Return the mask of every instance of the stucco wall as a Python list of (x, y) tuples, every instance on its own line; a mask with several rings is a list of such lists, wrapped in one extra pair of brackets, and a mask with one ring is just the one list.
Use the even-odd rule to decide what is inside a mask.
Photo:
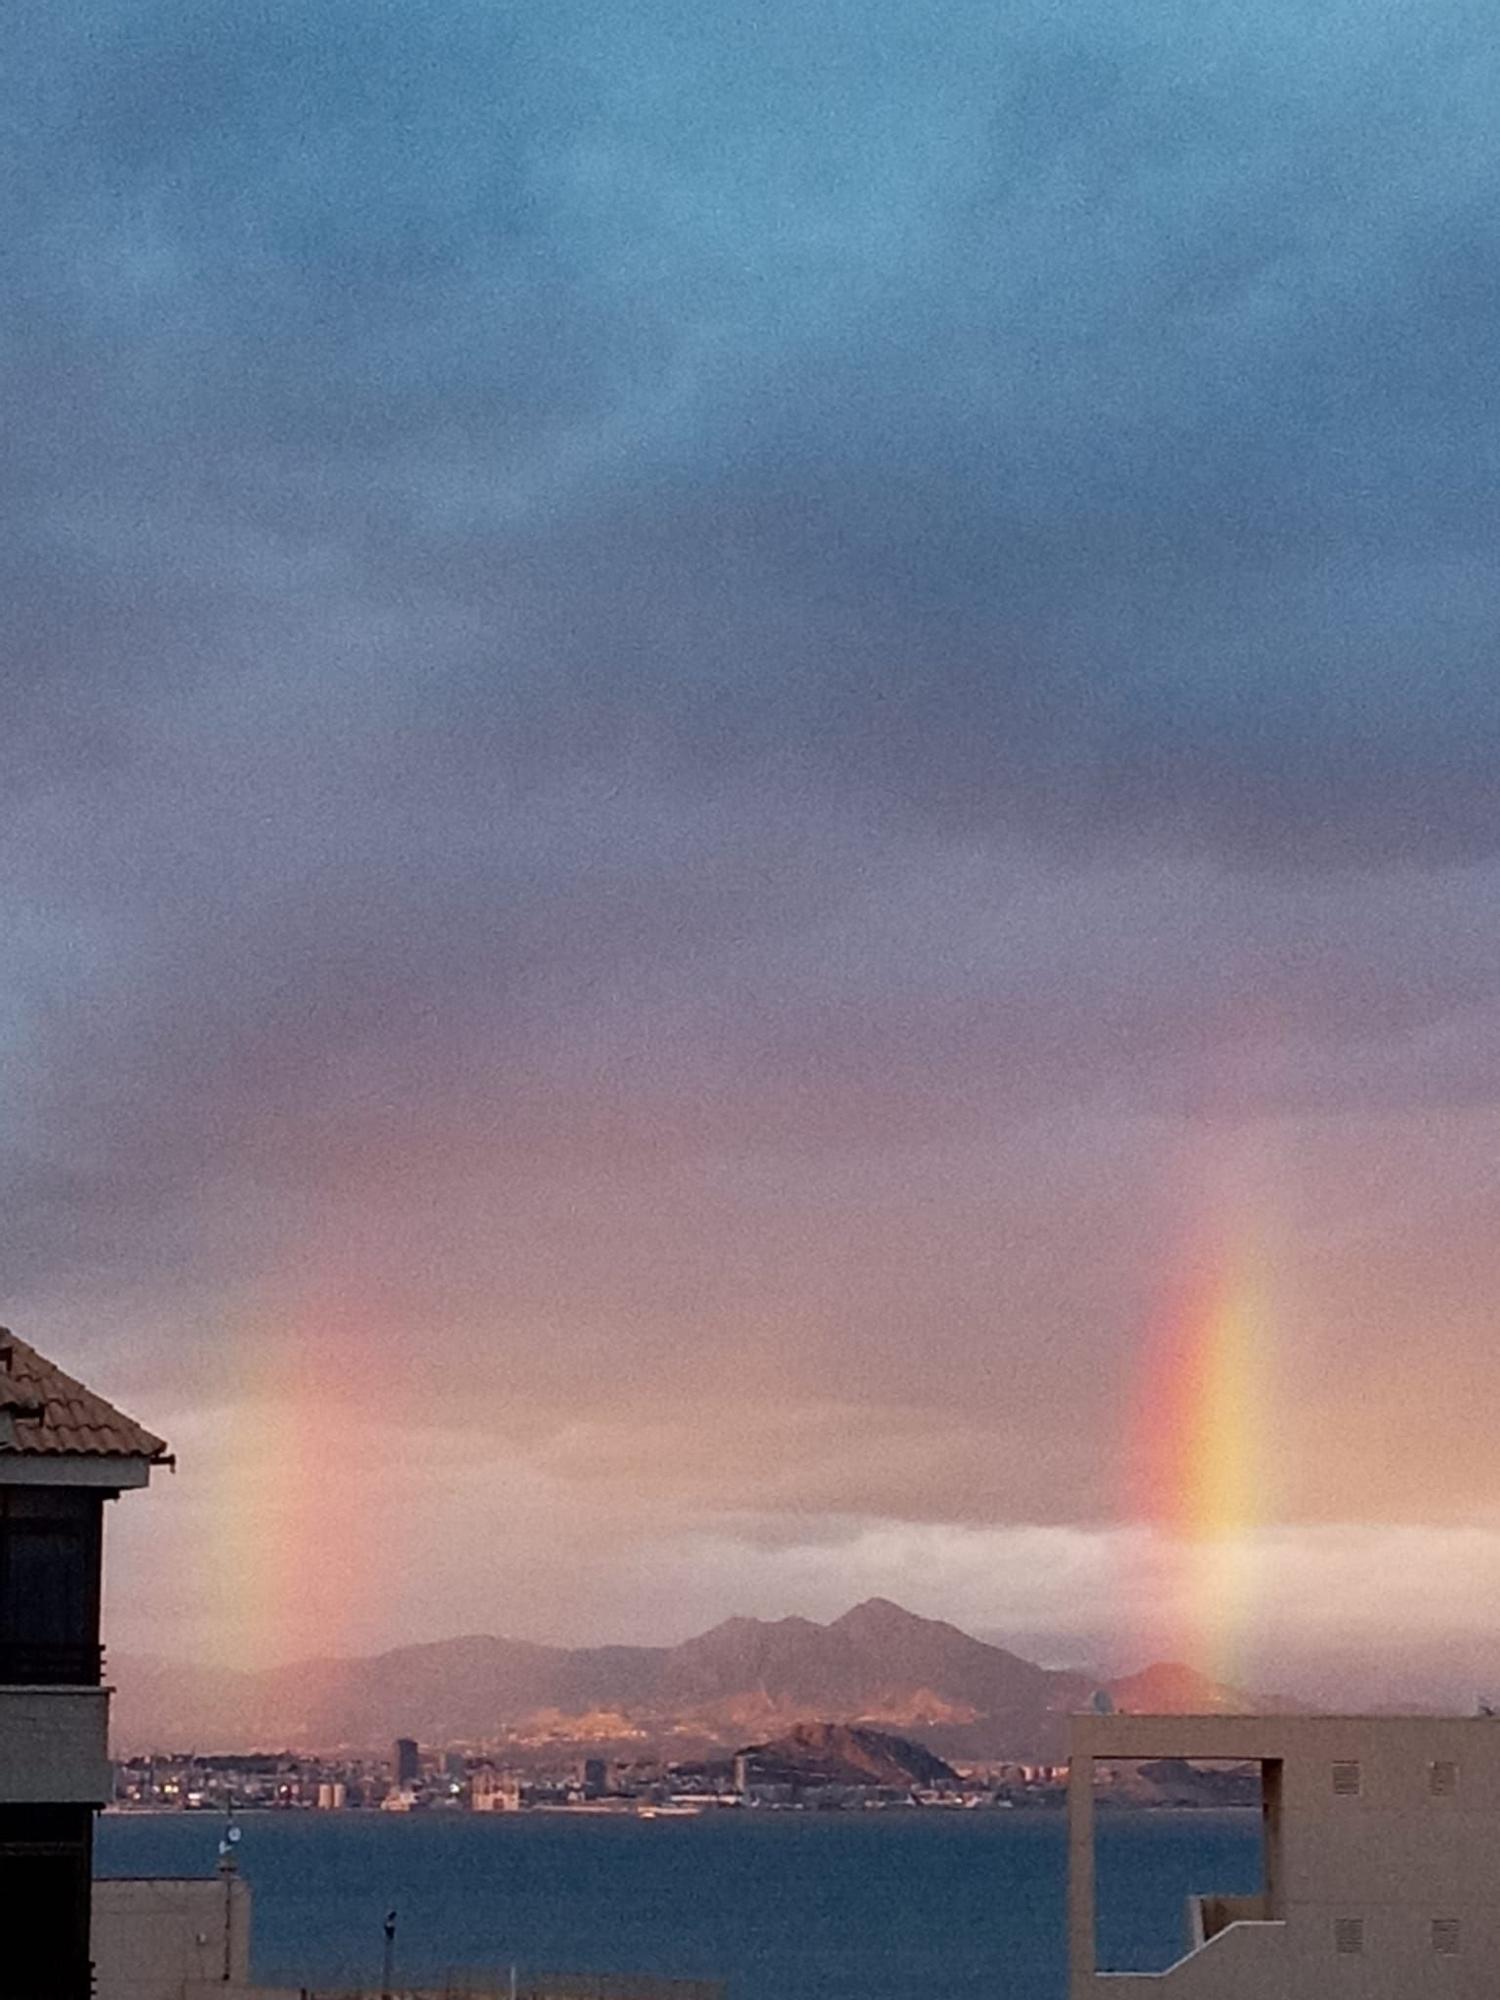
[(107, 1750), (108, 1691), (104, 1688), (0, 1687), (0, 1803), (103, 1804), (110, 1797), (112, 1776)]
[(250, 1899), (247, 1885), (239, 1878), (157, 1879), (95, 1882), (93, 1900), (94, 1950), (98, 2000), (180, 2000), (201, 1982), (212, 1983), (222, 1996), (226, 1963), (233, 1983), (242, 1986), (249, 1980)]

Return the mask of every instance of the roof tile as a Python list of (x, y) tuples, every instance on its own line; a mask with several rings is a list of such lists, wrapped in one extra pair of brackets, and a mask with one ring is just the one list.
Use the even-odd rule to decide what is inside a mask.
[(167, 1444), (69, 1376), (6, 1329), (0, 1327), (0, 1455), (76, 1455), (165, 1459), (168, 1453)]

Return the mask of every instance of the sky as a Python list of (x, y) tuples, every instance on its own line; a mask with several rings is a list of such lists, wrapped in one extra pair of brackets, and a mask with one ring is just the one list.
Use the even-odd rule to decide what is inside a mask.
[(1336, 1657), (1477, 1672), (1500, 1636), (1496, 1171), (1500, 1155), (1500, 136), (1500, 43), (1479, 0), (1108, 1), (319, 0), (14, 0), (0, 122), (6, 200), (0, 775), (0, 1301), (13, 1328), (169, 1436), (180, 1467), (112, 1523), (110, 1640), (117, 1650), (250, 1663), (484, 1629), (555, 1640), (678, 1638), (732, 1612), (829, 1616), (875, 1591), (1064, 1659), (1188, 1652), (1228, 1672), (1310, 1674)]

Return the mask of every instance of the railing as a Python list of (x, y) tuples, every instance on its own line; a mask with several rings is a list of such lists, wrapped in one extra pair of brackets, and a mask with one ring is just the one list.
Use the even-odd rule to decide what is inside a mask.
[(724, 1982), (623, 1975), (563, 1975), (525, 1974), (511, 1978), (489, 1970), (468, 1974), (454, 1972), (441, 1979), (417, 1985), (394, 1984), (390, 1987), (337, 1988), (311, 1987), (290, 1991), (287, 2000), (723, 2000), (727, 1990)]
[(99, 1686), (103, 1677), (103, 1647), (96, 1642), (40, 1642), (0, 1638), (0, 1686)]
[(1245, 1895), (1212, 1894), (1189, 1898), (1189, 1919), (1190, 1943), (1195, 1948), (1202, 1947), (1233, 1923), (1266, 1921), (1270, 1916), (1266, 1895), (1260, 1893)]

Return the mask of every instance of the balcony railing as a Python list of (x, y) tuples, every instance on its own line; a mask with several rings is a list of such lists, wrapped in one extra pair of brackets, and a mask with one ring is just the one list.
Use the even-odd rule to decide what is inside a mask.
[(0, 1685), (19, 1686), (98, 1686), (103, 1679), (103, 1647), (97, 1643), (23, 1641), (0, 1638)]

